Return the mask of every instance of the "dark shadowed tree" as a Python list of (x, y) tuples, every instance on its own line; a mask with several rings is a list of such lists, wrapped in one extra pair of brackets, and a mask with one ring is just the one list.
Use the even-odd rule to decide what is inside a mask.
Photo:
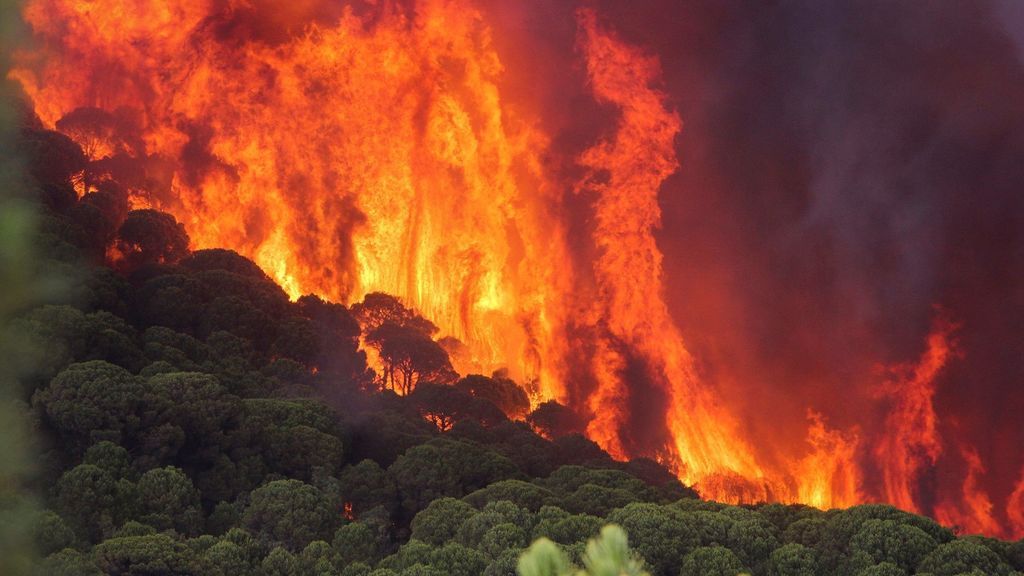
[(542, 403), (532, 412), (527, 416), (526, 420), (536, 430), (547, 438), (552, 439), (571, 434), (582, 432), (586, 424), (583, 418), (571, 409), (553, 400)]
[(406, 307), (398, 298), (384, 293), (374, 292), (366, 295), (363, 301), (352, 305), (351, 310), (353, 315), (359, 323), (364, 333), (369, 334), (386, 323), (408, 327), (429, 337), (434, 335), (437, 331), (437, 327), (411, 309)]
[(995, 576), (1008, 576), (1014, 571), (998, 554), (982, 544), (972, 540), (964, 539), (959, 539), (938, 546), (923, 559), (917, 568), (918, 573), (929, 573), (939, 576), (954, 576), (967, 573), (971, 574), (978, 573)]
[(458, 388), (443, 384), (423, 382), (407, 397), (422, 417), (436, 426), (439, 431), (448, 431), (457, 423), (471, 419), (485, 426), (493, 425), (506, 420), (504, 413), (489, 401), (475, 397)]
[(32, 523), (33, 541), (36, 547), (36, 551), (40, 556), (44, 557), (75, 545), (76, 541), (75, 533), (59, 515), (51, 511), (46, 511), (38, 514)]
[(397, 484), (405, 509), (413, 513), (423, 508), (433, 500), (445, 496), (460, 497), (500, 480), (519, 477), (521, 474), (509, 460), (494, 452), (470, 443), (440, 438), (409, 449), (388, 468), (388, 473)]
[(481, 509), (489, 502), (503, 500), (512, 502), (528, 510), (536, 511), (555, 498), (554, 492), (536, 484), (515, 479), (510, 479), (493, 483), (466, 496), (463, 500)]
[(679, 576), (735, 576), (743, 572), (743, 564), (730, 549), (720, 546), (704, 546), (697, 548), (690, 552), (683, 558)]
[(432, 545), (439, 546), (453, 539), (465, 522), (476, 515), (477, 511), (467, 503), (450, 497), (442, 497), (433, 501), (417, 514), (412, 521), (412, 538)]
[(112, 533), (113, 529), (134, 513), (136, 501), (133, 484), (125, 480), (118, 480), (106, 471), (95, 466), (82, 464), (66, 472), (57, 483), (55, 494), (55, 503), (58, 511), (69, 523), (83, 541), (98, 541), (105, 535)]
[(46, 130), (26, 130), (22, 135), (22, 144), (28, 163), (29, 172), (41, 185), (58, 184), (71, 184), (73, 179), (86, 168), (87, 158), (81, 147), (69, 137), (59, 132)]
[(654, 575), (669, 576), (677, 573), (684, 557), (698, 546), (699, 539), (693, 528), (686, 523), (682, 515), (667, 507), (644, 503), (634, 503), (617, 510), (608, 516), (607, 520), (623, 527), (634, 544), (638, 553), (643, 557)]
[(802, 545), (794, 543), (790, 543), (777, 548), (771, 552), (768, 563), (770, 576), (813, 576), (817, 573), (816, 558), (813, 550)]
[(122, 576), (190, 576), (196, 573), (197, 568), (195, 555), (188, 547), (166, 534), (153, 534), (142, 536), (132, 536), (109, 539), (96, 546), (93, 550), (93, 556), (96, 564), (104, 574)]
[(414, 328), (390, 322), (386, 322), (366, 335), (366, 342), (377, 350), (384, 366), (383, 383), (385, 387), (407, 396), (422, 379), (437, 383), (450, 383), (457, 377), (444, 350), (426, 334)]
[(489, 377), (473, 374), (462, 378), (455, 384), (456, 388), (464, 391), (474, 397), (488, 401), (496, 406), (511, 419), (521, 419), (525, 417), (530, 407), (529, 399), (525, 391), (512, 380), (499, 374)]
[(357, 464), (346, 466), (339, 475), (339, 488), (343, 501), (351, 505), (351, 514), (358, 518), (365, 512), (379, 506), (383, 506), (390, 512), (396, 511), (399, 506), (397, 487), (382, 467), (373, 460), (365, 459)]
[(139, 478), (137, 488), (142, 515), (141, 520), (160, 530), (173, 529), (182, 534), (197, 535), (202, 527), (202, 514), (199, 503), (199, 494), (188, 477), (179, 469), (172, 467), (150, 469)]
[(254, 491), (243, 518), (244, 525), (262, 538), (266, 543), (280, 545), (294, 552), (302, 551), (312, 541), (330, 539), (341, 520), (340, 514), (335, 511), (321, 492), (314, 487), (297, 480), (279, 480), (270, 482)]
[(332, 547), (340, 564), (346, 565), (356, 562), (372, 563), (378, 559), (378, 539), (372, 528), (360, 522), (354, 522), (341, 527), (337, 530), (332, 541)]
[(118, 439), (124, 434), (134, 432), (138, 427), (140, 407), (143, 399), (144, 387), (140, 379), (122, 368), (103, 361), (91, 361), (70, 366), (55, 377), (48, 387), (37, 392), (33, 398), (33, 403), (42, 409), (48, 421), (67, 443), (69, 448), (83, 451), (96, 440), (100, 440), (107, 436)]
[(80, 229), (78, 245), (89, 258), (96, 262), (103, 262), (107, 251), (116, 236), (117, 232), (129, 211), (128, 191), (115, 182), (107, 180), (96, 183), (69, 212), (70, 220)]
[(154, 210), (132, 210), (127, 215), (118, 232), (115, 245), (123, 267), (127, 270), (134, 270), (146, 264), (171, 264), (176, 263), (188, 255), (189, 238), (184, 228), (172, 215)]

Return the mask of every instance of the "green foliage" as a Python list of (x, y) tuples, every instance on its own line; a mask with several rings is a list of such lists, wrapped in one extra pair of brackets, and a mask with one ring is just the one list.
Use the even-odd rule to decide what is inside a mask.
[(952, 576), (977, 570), (986, 575), (1003, 576), (1009, 576), (1013, 570), (994, 552), (982, 544), (968, 539), (959, 539), (939, 545), (926, 556), (922, 560), (917, 568), (918, 572), (928, 572), (938, 576)]
[(814, 551), (800, 544), (790, 543), (782, 546), (774, 550), (769, 557), (769, 575), (774, 576), (816, 576), (816, 561)]
[(693, 528), (697, 535), (701, 546), (729, 545), (729, 533), (736, 521), (723, 513), (699, 510), (697, 511), (683, 513), (681, 517), (686, 524)]
[(895, 564), (887, 562), (883, 562), (866, 568), (857, 573), (857, 576), (904, 576), (908, 573)]
[(422, 563), (423, 559), (429, 557), (435, 547), (422, 541), (413, 538), (399, 548), (397, 552), (381, 560), (377, 567), (379, 569), (386, 569), (398, 572), (410, 567), (418, 563)]
[(254, 491), (243, 518), (243, 524), (271, 545), (280, 545), (293, 552), (299, 552), (312, 541), (329, 539), (333, 534), (339, 519), (338, 513), (325, 502), (322, 493), (314, 487), (297, 480), (276, 480), (268, 483)]
[(436, 545), (440, 545), (454, 538), (465, 522), (476, 515), (476, 510), (471, 506), (463, 501), (448, 497), (443, 497), (434, 500), (415, 516), (411, 524), (412, 531), (411, 537), (422, 542)]
[[(464, 522), (457, 532), (455, 539), (464, 545), (482, 550), (490, 535), (491, 541), (489, 550), (493, 557), (500, 551), (494, 548), (494, 542), (503, 538), (512, 541), (523, 541), (515, 547), (525, 547), (527, 543), (527, 534), (533, 529), (533, 518), (527, 511), (507, 501), (490, 502), (481, 512), (474, 515)], [(505, 528), (497, 533), (492, 533), (500, 526), (510, 526), (516, 530)]]
[(532, 412), (528, 415), (527, 420), (531, 425), (540, 430), (549, 438), (555, 438), (580, 432), (585, 428), (586, 422), (582, 417), (569, 408), (554, 401), (547, 401), (542, 403)]
[(144, 360), (142, 353), (134, 343), (134, 330), (122, 319), (106, 311), (86, 313), (70, 306), (47, 304), (29, 311), (13, 322), (11, 329), (29, 344), (24, 350), (32, 367), (33, 380), (45, 382), (75, 361), (103, 360), (126, 367), (130, 371), (140, 367)]
[(529, 541), (527, 532), (523, 528), (507, 522), (492, 527), (483, 535), (477, 548), (492, 560), (499, 558), (506, 550), (518, 549), (526, 547)]
[(104, 576), (91, 556), (70, 548), (67, 548), (48, 556), (33, 567), (31, 572), (32, 576)]
[(914, 570), (921, 560), (937, 546), (934, 539), (918, 527), (891, 520), (872, 519), (864, 522), (849, 544), (852, 552), (862, 551), (866, 553), (877, 563), (889, 562), (908, 572)]
[(86, 452), (82, 460), (83, 464), (93, 465), (106, 471), (115, 479), (134, 479), (135, 474), (131, 466), (131, 459), (127, 450), (121, 446), (109, 441), (101, 441), (90, 447)]
[(398, 501), (398, 491), (392, 479), (378, 463), (372, 460), (366, 459), (354, 465), (349, 465), (342, 470), (339, 476), (339, 488), (345, 502), (351, 503), (353, 514), (359, 515), (366, 511), (378, 506), (391, 506)]
[(539, 521), (533, 531), (534, 537), (545, 537), (558, 543), (568, 545), (585, 541), (596, 536), (605, 522), (599, 517), (582, 514), (571, 515), (566, 512), (563, 516), (552, 518), (545, 518)]
[(204, 573), (216, 576), (247, 576), (252, 572), (252, 567), (246, 559), (244, 550), (235, 543), (221, 540), (203, 552), (201, 559)]
[(273, 548), (261, 562), (261, 576), (292, 576), (296, 574), (297, 564), (297, 560), (294, 554), (279, 546)]
[(490, 563), (483, 573), (483, 576), (516, 576), (518, 563), (521, 551), (517, 549), (508, 549)]
[(264, 431), (263, 438), (265, 445), (265, 458), (271, 469), (287, 477), (311, 481), (317, 468), (332, 476), (337, 473), (344, 456), (343, 443), (339, 438), (305, 425), (287, 427), (271, 427)]
[(166, 467), (147, 471), (141, 476), (137, 484), (137, 490), (141, 506), (142, 520), (158, 529), (173, 529), (183, 534), (192, 535), (200, 533), (202, 521), (202, 515), (199, 505), (199, 494), (186, 474), (178, 468)]
[(103, 535), (109, 533), (134, 511), (136, 504), (134, 485), (124, 480), (117, 480), (106, 471), (93, 465), (82, 464), (62, 475), (57, 484), (54, 501), (58, 512), (65, 518), (80, 537), (87, 540), (97, 540)]
[(643, 571), (643, 562), (630, 550), (626, 534), (619, 526), (609, 525), (602, 529), (599, 537), (588, 541), (583, 559), (585, 570), (579, 570), (572, 567), (564, 552), (549, 540), (542, 539), (535, 541), (519, 560), (518, 569), (520, 576), (646, 576), (647, 572)]
[(485, 570), (489, 562), (488, 558), (480, 552), (453, 542), (434, 549), (429, 555), (429, 565), (437, 570), (442, 574), (446, 574), (450, 576), (477, 576)]
[(497, 481), (517, 476), (519, 472), (512, 463), (505, 458), (471, 443), (441, 439), (436, 439), (408, 450), (389, 467), (388, 473), (396, 483), (405, 508), (410, 511), (420, 510), (438, 497), (459, 497)]
[(135, 520), (131, 520), (126, 522), (112, 534), (111, 538), (118, 538), (136, 536), (142, 536), (157, 534), (157, 529), (150, 525), (141, 523)]
[(736, 521), (730, 526), (728, 534), (728, 545), (736, 554), (744, 564), (756, 572), (762, 572), (764, 561), (775, 549), (779, 547), (779, 543), (773, 533), (774, 526), (756, 515), (755, 516)]
[(356, 562), (369, 564), (377, 560), (378, 554), (378, 539), (373, 529), (363, 523), (355, 522), (340, 527), (335, 533), (332, 542), (333, 551), (341, 565), (346, 565)]
[(44, 557), (74, 546), (76, 539), (74, 531), (68, 526), (60, 516), (51, 511), (45, 511), (38, 514), (33, 526), (33, 539), (36, 551), (39, 555)]
[(730, 550), (722, 546), (701, 546), (691, 551), (683, 558), (679, 576), (735, 576), (743, 572), (743, 565), (739, 558)]
[(144, 387), (141, 381), (125, 369), (107, 362), (98, 360), (71, 365), (54, 378), (48, 387), (37, 392), (32, 402), (43, 410), (49, 422), (68, 444), (82, 451), (96, 439), (107, 437), (119, 438), (138, 429), (140, 409)]
[(408, 396), (408, 400), (422, 417), (433, 424), (439, 431), (449, 431), (457, 424), (469, 421), (475, 421), (485, 426), (490, 426), (505, 420), (505, 414), (490, 401), (478, 398), (461, 388), (432, 382), (421, 382)]
[(318, 540), (308, 544), (297, 557), (297, 574), (307, 574), (315, 576), (329, 576), (334, 574), (335, 557), (331, 547), (326, 541)]
[(633, 538), (637, 552), (647, 561), (652, 573), (656, 575), (667, 575), (676, 573), (684, 556), (699, 545), (699, 538), (693, 527), (684, 522), (682, 514), (670, 508), (648, 503), (632, 503), (608, 515), (607, 520), (620, 526)]
[(520, 558), (518, 564), (518, 572), (520, 576), (564, 576), (572, 574), (573, 570), (565, 553), (549, 540), (542, 538), (533, 543), (529, 548)]
[(197, 565), (197, 560), (192, 552), (182, 543), (165, 534), (150, 535), (109, 539), (97, 545), (93, 550), (94, 562), (103, 573), (127, 576), (149, 576), (155, 574), (170, 576), (188, 576), (194, 573)]
[[(819, 553), (819, 562), (824, 571), (838, 571), (841, 565), (850, 564), (850, 559), (857, 553), (849, 548), (854, 538), (866, 522), (873, 520), (889, 520), (918, 528), (940, 544), (952, 540), (954, 536), (951, 531), (924, 517), (901, 511), (891, 506), (879, 504), (868, 504), (856, 506), (831, 514), (824, 525), (804, 526), (809, 530), (804, 534), (811, 540), (818, 540), (815, 546)], [(868, 565), (872, 564), (870, 554), (867, 558)]]

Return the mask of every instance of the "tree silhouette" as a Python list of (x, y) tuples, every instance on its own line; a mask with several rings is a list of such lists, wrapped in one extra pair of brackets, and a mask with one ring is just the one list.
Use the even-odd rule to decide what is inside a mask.
[(366, 335), (366, 341), (378, 351), (384, 366), (382, 381), (385, 387), (404, 395), (410, 394), (420, 380), (428, 380), (438, 383), (448, 383), (454, 381), (456, 375), (444, 350), (427, 335), (417, 329), (388, 321)]
[(133, 270), (145, 264), (170, 264), (178, 262), (188, 255), (189, 238), (183, 226), (170, 214), (148, 209), (130, 211), (119, 229), (115, 245), (126, 269)]

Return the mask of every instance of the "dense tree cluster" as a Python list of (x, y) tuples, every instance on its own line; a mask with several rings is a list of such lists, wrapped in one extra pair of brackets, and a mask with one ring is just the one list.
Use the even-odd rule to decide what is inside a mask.
[[(616, 462), (580, 434), (584, 419), (564, 406), (547, 402), (532, 412), (526, 392), (502, 374), (457, 376), (432, 324), (392, 296), (374, 293), (350, 308), (309, 296), (293, 301), (252, 262), (226, 249), (190, 251), (185, 229), (170, 216), (155, 210), (130, 210), (132, 192), (145, 178), (126, 183), (133, 143), (111, 119), (86, 109), (62, 121), (68, 130), (85, 131), (92, 149), (84, 151), (65, 136), (29, 125), (23, 135), (44, 216), (39, 238), (49, 266), (67, 270), (72, 282), (71, 298), (24, 311), (13, 326), (22, 339), (18, 361), (32, 368), (21, 391), (24, 408), (42, 440), (37, 483), (46, 488), (32, 535), (42, 559), (38, 575), (202, 575), (487, 576), (564, 574), (581, 561), (591, 573), (649, 573), (655, 576), (752, 573), (782, 576), (813, 575), (1010, 574), (1024, 569), (1024, 541), (1011, 543), (976, 537), (960, 537), (930, 520), (878, 504), (830, 511), (786, 505), (734, 506), (704, 501), (653, 461)], [(621, 532), (609, 531), (587, 548), (608, 522), (624, 528), (638, 557), (628, 556)], [(379, 355), (383, 374), (369, 370), (360, 339)], [(521, 551), (541, 537), (540, 550), (519, 563)]]

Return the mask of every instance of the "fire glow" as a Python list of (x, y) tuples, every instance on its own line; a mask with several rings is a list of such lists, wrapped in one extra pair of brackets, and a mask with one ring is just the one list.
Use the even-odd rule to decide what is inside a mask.
[[(410, 9), (398, 3), (334, 8), (309, 0), (282, 11), (255, 3), (191, 0), (187, 2), (31, 0), (23, 11), (38, 43), (19, 54), (12, 78), (21, 84), (44, 124), (73, 136), (94, 159), (126, 157), (146, 168), (132, 187), (132, 203), (168, 211), (186, 226), (195, 248), (229, 247), (253, 259), (294, 298), (309, 292), (350, 304), (377, 290), (398, 296), (464, 345), (451, 360), (461, 374), (503, 370), (527, 388), (534, 402), (555, 399), (589, 416), (586, 434), (616, 458), (654, 456), (709, 498), (731, 502), (799, 502), (827, 508), (881, 500), (978, 533), (1024, 536), (1024, 476), (1000, 499), (978, 484), (986, 468), (975, 450), (940, 437), (934, 401), (937, 377), (958, 355), (955, 325), (940, 311), (919, 359), (882, 371), (872, 396), (889, 411), (878, 429), (835, 429), (815, 406), (807, 406), (804, 443), (784, 444), (749, 437), (736, 412), (704, 377), (664, 299), (663, 256), (654, 236), (662, 221), (658, 190), (680, 166), (675, 140), (685, 124), (660, 86), (661, 61), (643, 47), (630, 44), (593, 8), (576, 11), (576, 54), (581, 78), (596, 103), (614, 111), (608, 127), (573, 158), (561, 158), (538, 102), (512, 86), (485, 12), (467, 0), (420, 0)], [(629, 399), (637, 377), (664, 399), (650, 415), (664, 440), (656, 445), (632, 437)], [(946, 455), (964, 460), (961, 492), (921, 495), (923, 477)], [(107, 131), (76, 130), (69, 113), (97, 108), (113, 119)], [(583, 249), (565, 214), (582, 206), (589, 211)], [(861, 468), (865, 457), (876, 463), (877, 475)], [(275, 15), (272, 27), (260, 11)]]

